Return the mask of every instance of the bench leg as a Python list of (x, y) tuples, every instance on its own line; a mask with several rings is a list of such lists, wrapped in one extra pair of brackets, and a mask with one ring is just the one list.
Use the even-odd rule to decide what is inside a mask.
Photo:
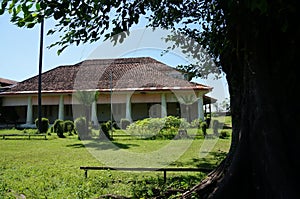
[(85, 178), (89, 177), (88, 176), (88, 170), (85, 170)]
[(164, 183), (166, 183), (167, 179), (166, 172), (168, 171), (164, 170)]

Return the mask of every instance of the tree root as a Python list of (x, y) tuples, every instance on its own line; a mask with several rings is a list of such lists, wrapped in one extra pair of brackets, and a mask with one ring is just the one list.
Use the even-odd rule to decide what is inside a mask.
[(195, 194), (201, 198), (208, 198), (210, 194), (211, 194), (215, 191), (217, 187), (217, 183), (223, 178), (224, 174), (225, 165), (225, 161), (223, 160), (218, 167), (208, 174), (208, 176), (202, 181), (197, 185), (193, 187), (189, 190), (182, 194), (182, 198), (184, 199), (188, 199), (195, 195)]

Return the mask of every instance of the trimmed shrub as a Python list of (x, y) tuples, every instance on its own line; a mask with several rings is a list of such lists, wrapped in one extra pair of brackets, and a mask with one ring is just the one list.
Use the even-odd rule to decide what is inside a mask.
[(142, 138), (153, 138), (161, 131), (164, 126), (164, 120), (159, 118), (144, 118), (146, 119), (136, 121), (136, 122), (130, 124), (127, 128), (127, 133), (132, 134), (130, 135), (136, 136)]
[(137, 122), (131, 124), (127, 127), (127, 131), (129, 134), (143, 138), (152, 139), (158, 139), (156, 138), (165, 139), (173, 139), (178, 133), (178, 129), (184, 130), (188, 128), (189, 124), (185, 119), (181, 119), (177, 117), (171, 116), (167, 116), (169, 117), (161, 118), (147, 118), (142, 120), (136, 121)]
[(200, 127), (204, 137), (207, 135), (207, 126), (208, 126), (206, 122), (201, 122), (200, 125)]
[(186, 129), (191, 127), (190, 126), (189, 122), (187, 122), (185, 118), (181, 118), (180, 120), (181, 124), (180, 122), (180, 127), (178, 128), (182, 129)]
[(111, 121), (107, 121), (107, 122), (101, 124), (101, 126), (99, 134), (100, 139), (104, 139), (106, 138), (110, 140), (111, 139), (110, 134), (111, 129), (113, 124), (112, 123)]
[(59, 138), (64, 138), (65, 136), (63, 135), (64, 131), (64, 124), (63, 120), (58, 119), (56, 120), (55, 121), (53, 125), (53, 129), (54, 133), (56, 133)]
[(67, 120), (65, 121), (64, 122), (64, 132), (68, 132), (70, 136), (71, 135), (73, 134), (73, 131), (76, 135), (75, 126), (73, 122), (74, 121)]
[(214, 120), (212, 121), (213, 127), (213, 133), (216, 137), (217, 136), (219, 135), (218, 131), (220, 124), (219, 126), (219, 121), (218, 120)]
[(229, 137), (230, 136), (228, 131), (224, 130), (223, 130), (220, 132), (220, 136), (218, 136), (222, 139), (225, 139)]
[(200, 119), (196, 119), (191, 122), (190, 126), (193, 128), (200, 128), (200, 124), (203, 122), (202, 119), (198, 118)]
[(206, 124), (207, 122), (207, 127), (210, 127), (211, 119), (210, 113), (209, 115), (208, 113), (205, 119)]
[(188, 138), (187, 130), (185, 129), (180, 129), (179, 128), (178, 133), (175, 138), (178, 139)]
[(74, 124), (75, 124), (75, 128), (79, 136), (79, 139), (89, 139), (90, 137), (88, 128), (86, 118), (84, 117), (78, 117), (80, 118), (76, 118)]
[[(41, 123), (41, 128), (39, 133), (47, 133), (49, 126), (49, 120), (46, 118), (42, 118)], [(39, 124), (38, 117), (35, 121), (35, 124), (38, 129), (39, 129)]]
[(162, 119), (166, 120), (165, 121), (165, 126), (164, 128), (168, 129), (175, 128), (179, 129), (180, 126), (182, 121), (178, 117), (172, 116), (168, 116)]
[(131, 122), (127, 119), (123, 118), (124, 119), (121, 119), (120, 123), (121, 129), (125, 129), (129, 126)]
[[(53, 124), (50, 128), (50, 133), (54, 133), (54, 129)], [(49, 133), (48, 132), (48, 134), (49, 134)]]

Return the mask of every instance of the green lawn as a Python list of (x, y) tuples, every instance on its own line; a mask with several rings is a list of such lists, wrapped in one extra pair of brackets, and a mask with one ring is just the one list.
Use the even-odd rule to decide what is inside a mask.
[[(47, 140), (35, 139), (36, 140), (14, 139), (0, 140), (0, 151), (1, 155), (0, 164), (0, 198), (19, 198), (23, 195), (27, 198), (51, 198), (55, 199), (62, 198), (95, 198), (108, 193), (112, 194), (123, 195), (133, 198), (138, 198), (149, 197), (171, 188), (176, 188), (187, 189), (195, 184), (205, 177), (205, 173), (184, 172), (180, 173), (178, 172), (168, 173), (168, 180), (166, 184), (163, 183), (163, 176), (161, 172), (133, 172), (111, 171), (89, 171), (89, 176), (86, 180), (83, 171), (78, 168), (81, 166), (127, 166), (143, 166), (162, 165), (170, 167), (207, 167), (212, 168), (223, 159), (228, 151), (230, 143), (230, 139), (208, 139), (204, 140), (203, 138), (179, 140), (146, 140), (121, 138), (116, 137), (112, 143), (97, 140), (85, 141), (79, 141), (76, 136), (72, 136), (61, 139), (53, 134)], [(0, 134), (7, 133), (7, 130), (1, 130)], [(172, 157), (172, 153), (177, 154)]]

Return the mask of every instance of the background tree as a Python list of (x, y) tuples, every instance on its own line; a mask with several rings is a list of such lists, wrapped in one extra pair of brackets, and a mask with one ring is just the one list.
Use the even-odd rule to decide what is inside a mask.
[(86, 123), (85, 132), (80, 132), (87, 135), (82, 135), (80, 136), (86, 138), (89, 137), (88, 134), (89, 130), (88, 127), (91, 120), (91, 106), (93, 102), (98, 100), (99, 94), (99, 92), (97, 91), (92, 91), (78, 90), (74, 95), (75, 98), (82, 104), (84, 111), (83, 110), (83, 115), (86, 119)]
[[(209, 0), (191, 1), (179, 0), (173, 1), (161, 0), (105, 1), (94, 0), (80, 1), (59, 0), (55, 1), (46, 0), (41, 3), (36, 3), (29, 0), (16, 0), (12, 1), (2, 0), (0, 14), (6, 11), (11, 13), (13, 22), (20, 26), (32, 27), (44, 17), (48, 18), (53, 17), (57, 22), (57, 26), (47, 33), (52, 34), (58, 32), (62, 33), (60, 40), (54, 44), (62, 47), (59, 52), (72, 43), (77, 44), (96, 41), (111, 28), (111, 32), (103, 36), (107, 38), (118, 33), (123, 33), (117, 37), (114, 37), (115, 41), (122, 41), (126, 35), (126, 31), (144, 15), (148, 18), (150, 27), (172, 28), (176, 33), (169, 37), (186, 52), (197, 57), (199, 50), (191, 48), (189, 41), (178, 39), (179, 35), (184, 34), (203, 46), (216, 64), (216, 68), (221, 69), (225, 72), (229, 87), (233, 129), (232, 144), (226, 159), (202, 182), (183, 196), (188, 198), (193, 191), (204, 198), (297, 198), (299, 194), (297, 184), (300, 175), (298, 171), (300, 161), (298, 157), (299, 151), (298, 115), (300, 110), (299, 104), (291, 103), (295, 98), (295, 91), (300, 90), (297, 81), (298, 62), (296, 58), (299, 53), (299, 41), (300, 29), (298, 21), (299, 15), (299, 2), (295, 0), (276, 0), (272, 1), (262, 0), (229, 1), (217, 0)], [(185, 69), (197, 76), (204, 75), (196, 71), (210, 72), (195, 65)]]
[(216, 103), (213, 104), (216, 110), (216, 112), (230, 112), (230, 100), (227, 98), (225, 98), (222, 102)]

